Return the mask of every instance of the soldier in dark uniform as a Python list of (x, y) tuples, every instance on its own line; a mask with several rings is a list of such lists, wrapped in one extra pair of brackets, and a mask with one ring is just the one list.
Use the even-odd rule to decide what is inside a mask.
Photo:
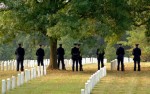
[(98, 62), (98, 70), (100, 70), (100, 61), (101, 63), (101, 67), (104, 67), (104, 53), (105, 55), (104, 49), (102, 49), (98, 48), (96, 53)]
[(17, 57), (17, 71), (19, 71), (19, 66), (21, 63), (21, 71), (24, 71), (24, 67), (23, 64), (25, 52), (24, 47), (23, 49), (21, 44), (17, 44), (20, 46), (16, 49), (15, 53)]
[(44, 50), (42, 49), (42, 45), (38, 45), (41, 47), (38, 49), (37, 49), (36, 53), (38, 65), (39, 67), (40, 65), (43, 66), (44, 65), (43, 61), (45, 54)]
[(141, 53), (141, 49), (139, 48), (138, 47), (139, 44), (134, 45), (137, 47), (135, 48), (134, 48), (132, 53), (134, 56), (133, 61), (134, 59), (134, 71), (136, 71), (136, 63), (138, 63), (138, 71), (142, 70), (141, 69), (140, 66), (140, 59)]
[(74, 46), (71, 50), (72, 60), (73, 60), (72, 71), (74, 71), (74, 66), (76, 62), (76, 71), (78, 71), (78, 61), (79, 55), (80, 53), (78, 48), (77, 47), (77, 43), (74, 44), (75, 48)]
[(83, 71), (82, 60), (81, 48), (80, 47), (81, 44), (78, 44), (79, 54), (78, 60), (80, 61), (78, 61), (80, 66), (80, 71)]
[(122, 44), (119, 44), (119, 47), (116, 52), (118, 65), (117, 68), (118, 72), (120, 68), (120, 61), (121, 63), (121, 71), (124, 71), (124, 56), (125, 52), (123, 46), (122, 48)]
[(59, 44), (59, 48), (57, 50), (57, 54), (58, 58), (57, 56), (58, 60), (58, 69), (60, 65), (60, 60), (62, 64), (62, 69), (65, 70), (64, 58), (64, 54), (65, 54), (64, 48), (62, 48), (62, 44)]

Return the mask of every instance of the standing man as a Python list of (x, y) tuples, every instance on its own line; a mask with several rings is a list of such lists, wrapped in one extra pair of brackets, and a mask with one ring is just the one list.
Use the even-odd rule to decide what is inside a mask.
[(78, 44), (79, 54), (78, 60), (80, 61), (78, 61), (80, 66), (80, 71), (83, 71), (82, 60), (81, 48), (80, 47), (81, 44)]
[(66, 70), (65, 67), (64, 60), (64, 56), (65, 52), (63, 47), (62, 49), (62, 44), (59, 44), (59, 48), (57, 48), (57, 54), (58, 58), (57, 56), (58, 60), (58, 69), (60, 65), (60, 60), (62, 64), (62, 69), (65, 70)]
[(36, 53), (38, 65), (39, 67), (40, 65), (43, 66), (44, 65), (43, 61), (45, 54), (44, 50), (42, 49), (42, 45), (39, 45), (39, 49), (37, 49)]
[(98, 48), (96, 54), (97, 54), (98, 66), (98, 70), (100, 70), (100, 61), (101, 63), (101, 68), (104, 67), (104, 55), (105, 53), (103, 48)]
[(73, 48), (71, 49), (72, 61), (73, 59), (72, 71), (74, 71), (74, 66), (76, 62), (76, 71), (78, 71), (78, 64), (79, 52), (80, 54), (78, 47), (77, 48), (77, 43), (75, 43)]
[(122, 44), (119, 44), (119, 47), (116, 52), (118, 65), (117, 68), (118, 72), (120, 68), (119, 69), (120, 66), (120, 62), (121, 64), (121, 71), (124, 71), (124, 56), (125, 52), (123, 46), (122, 48)]
[(25, 52), (24, 47), (23, 49), (21, 43), (19, 43), (18, 46), (20, 46), (16, 49), (15, 53), (17, 61), (17, 71), (19, 71), (19, 66), (21, 63), (21, 71), (24, 71), (24, 67), (23, 64)]
[(141, 70), (140, 65), (140, 59), (141, 53), (141, 49), (139, 48), (138, 47), (139, 44), (135, 44), (136, 47), (134, 48), (132, 53), (134, 56), (133, 61), (134, 59), (134, 71), (136, 71), (136, 63), (138, 63), (138, 71), (140, 71)]

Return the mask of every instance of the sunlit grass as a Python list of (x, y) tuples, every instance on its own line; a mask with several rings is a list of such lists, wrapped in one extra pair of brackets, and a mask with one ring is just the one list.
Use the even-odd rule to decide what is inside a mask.
[[(82, 72), (72, 72), (70, 68), (65, 71), (57, 70), (49, 70), (47, 75), (39, 78), (34, 79), (25, 84), (20, 87), (15, 88), (15, 89), (8, 92), (6, 93), (9, 94), (80, 94), (80, 91), (83, 87), (84, 89), (84, 84), (90, 76), (92, 74), (96, 71), (97, 71), (97, 64), (91, 64), (89, 65), (84, 65), (84, 71)], [(133, 63), (127, 64), (126, 62), (125, 67), (125, 72), (119, 71), (111, 71), (110, 68), (110, 64), (107, 64), (107, 76), (101, 79), (101, 80), (95, 87), (92, 92), (92, 94), (150, 94), (150, 72), (150, 63), (142, 63), (141, 66), (142, 67), (140, 72), (138, 71), (134, 72), (133, 69)], [(16, 74), (16, 72), (14, 71), (9, 71), (5, 72), (1, 72), (0, 77), (0, 79), (6, 78)], [(0, 83), (1, 85), (1, 81)]]
[(3, 79), (7, 80), (7, 78), (11, 78), (12, 76), (16, 76), (18, 72), (19, 73), (20, 72), (12, 71), (0, 71), (0, 92), (1, 94), (1, 90), (2, 86), (1, 88), (2, 84), (1, 86), (2, 82), (2, 78)]
[(111, 71), (109, 67), (107, 71), (107, 76), (102, 79), (96, 86), (93, 91), (92, 94), (150, 94), (150, 72), (149, 74), (150, 70), (150, 63), (142, 63), (141, 66), (142, 71), (138, 72), (140, 71), (133, 71), (133, 63), (129, 63), (131, 64), (126, 64), (125, 67), (126, 71), (125, 72), (119, 71)]
[(89, 64), (91, 65), (86, 65), (84, 66), (84, 70), (83, 72), (77, 71), (79, 72), (72, 72), (70, 68), (65, 71), (57, 70), (51, 70), (47, 72), (49, 73), (45, 76), (38, 78), (35, 79), (30, 81), (22, 86), (8, 92), (6, 93), (9, 94), (80, 94), (80, 91), (83, 87), (84, 89), (84, 84), (90, 76), (92, 74), (96, 71), (97, 71), (97, 65), (95, 64)]

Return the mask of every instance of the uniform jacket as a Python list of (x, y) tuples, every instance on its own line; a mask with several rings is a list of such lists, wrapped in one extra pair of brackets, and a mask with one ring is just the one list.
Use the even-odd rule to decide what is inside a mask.
[(17, 56), (17, 60), (24, 60), (24, 57), (25, 53), (24, 48), (20, 47), (18, 47), (15, 52), (16, 56)]
[(78, 59), (80, 54), (79, 49), (80, 48), (75, 47), (74, 48), (73, 47), (71, 51), (72, 59)]
[(45, 55), (45, 53), (43, 49), (41, 48), (39, 48), (36, 52), (36, 54), (38, 58), (39, 59), (43, 59)]
[(117, 57), (118, 59), (122, 59), (124, 56), (125, 52), (123, 47), (119, 47), (116, 52)]
[(132, 59), (136, 60), (140, 60), (141, 53), (141, 49), (139, 48), (134, 48), (132, 53), (134, 56), (134, 58)]
[(65, 52), (63, 48), (61, 47), (60, 46), (57, 50), (58, 59), (64, 59), (64, 56)]
[(101, 53), (98, 48), (96, 54), (98, 59), (103, 59), (104, 57), (104, 53), (105, 55), (104, 49)]

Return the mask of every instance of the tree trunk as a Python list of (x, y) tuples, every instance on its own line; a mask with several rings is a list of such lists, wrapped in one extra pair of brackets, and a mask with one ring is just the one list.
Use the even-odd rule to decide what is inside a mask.
[(57, 39), (53, 38), (50, 38), (50, 66), (49, 64), (48, 69), (58, 69), (57, 62)]

